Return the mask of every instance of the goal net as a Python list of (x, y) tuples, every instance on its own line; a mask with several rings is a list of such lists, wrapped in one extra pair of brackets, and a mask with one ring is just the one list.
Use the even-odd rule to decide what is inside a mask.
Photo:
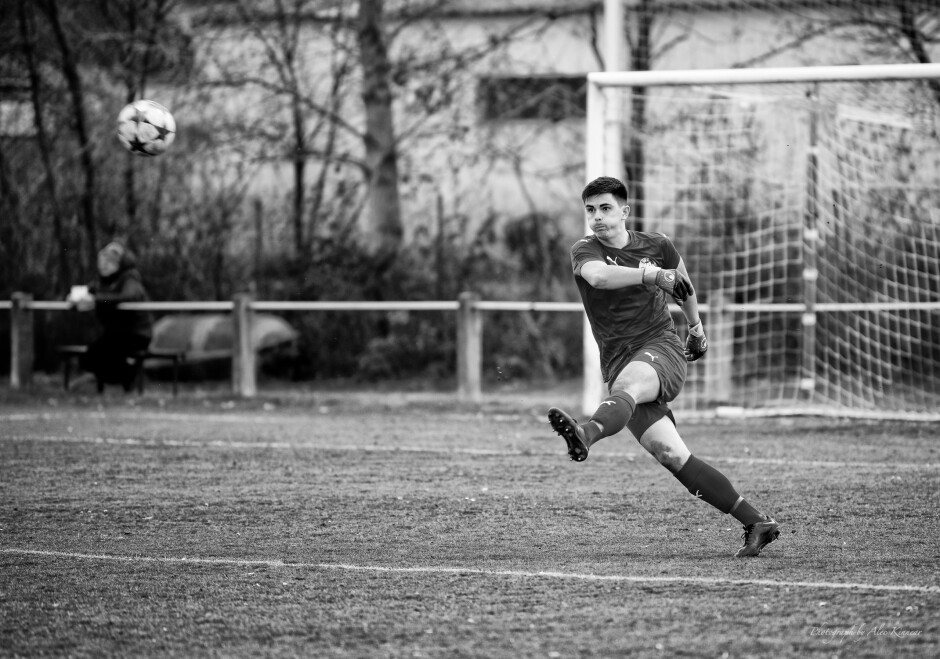
[[(888, 65), (711, 71), (621, 72), (589, 75), (586, 178), (612, 174), (629, 182), (632, 229), (667, 233), (681, 252), (695, 283), (710, 344), (707, 357), (690, 366), (687, 384), (675, 407), (710, 409), (723, 406), (763, 413), (830, 413), (863, 416), (937, 416), (940, 411), (940, 74), (940, 65)], [(592, 409), (601, 393), (593, 341), (585, 331), (585, 409)], [(684, 319), (676, 307), (677, 326), (684, 334)]]

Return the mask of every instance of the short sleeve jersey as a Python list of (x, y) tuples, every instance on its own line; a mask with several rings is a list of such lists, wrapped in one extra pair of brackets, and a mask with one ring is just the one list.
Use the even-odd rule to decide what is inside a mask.
[(677, 268), (680, 262), (680, 255), (670, 239), (665, 234), (628, 231), (629, 242), (623, 249), (607, 247), (592, 234), (576, 242), (570, 249), (573, 272), (592, 331), (599, 348), (602, 374), (605, 381), (609, 381), (626, 361), (647, 342), (667, 332), (675, 332), (676, 328), (668, 309), (664, 291), (654, 285), (644, 284), (611, 290), (597, 289), (589, 285), (580, 275), (581, 267), (589, 261), (600, 261), (606, 264), (633, 267), (653, 265), (668, 269)]

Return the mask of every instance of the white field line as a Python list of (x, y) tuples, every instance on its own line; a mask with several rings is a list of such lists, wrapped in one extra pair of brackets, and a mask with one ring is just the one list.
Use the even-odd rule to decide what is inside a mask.
[[(92, 419), (161, 420), (184, 422), (201, 421), (213, 423), (229, 423), (233, 424), (287, 422), (309, 423), (319, 416), (331, 414), (336, 408), (334, 403), (325, 402), (314, 404), (308, 412), (293, 411), (288, 413), (274, 406), (268, 411), (255, 413), (235, 412), (208, 413), (162, 412), (136, 410), (31, 412), (0, 414), (0, 423), (11, 421), (66, 420), (78, 418)], [(861, 422), (896, 421), (918, 424), (940, 422), (940, 413), (909, 413), (835, 409), (827, 411), (804, 407), (750, 410), (736, 407), (719, 407), (714, 410), (680, 410), (685, 422), (724, 420), (754, 421), (791, 420), (795, 418), (841, 420)], [(511, 413), (437, 412), (437, 416), (444, 416), (448, 419), (470, 421), (485, 418), (489, 421), (509, 421), (535, 417), (544, 420), (544, 415), (527, 412)]]
[[(276, 409), (270, 412), (254, 414), (234, 413), (198, 413), (129, 411), (61, 412), (40, 412), (0, 414), (0, 422), (67, 421), (79, 419), (102, 420), (114, 419), (126, 421), (146, 420), (151, 421), (193, 422), (245, 424), (283, 424), (293, 422), (300, 424), (308, 424), (323, 416), (327, 416), (335, 411), (332, 406), (325, 404), (305, 413), (284, 414)], [(438, 416), (450, 420), (477, 420), (485, 417), (489, 421), (509, 421), (530, 418), (535, 415), (521, 414), (444, 413)], [(543, 421), (548, 426), (547, 417)]]
[(406, 567), (328, 563), (286, 562), (282, 560), (181, 557), (164, 557), (77, 553), (57, 551), (7, 548), (0, 549), (0, 553), (65, 559), (141, 563), (212, 565), (244, 567), (261, 566), (282, 569), (334, 570), (396, 574), (453, 574), (495, 577), (534, 578), (596, 582), (657, 583), (662, 584), (690, 584), (708, 586), (757, 586), (819, 590), (858, 590), (879, 592), (907, 592), (940, 594), (940, 586), (919, 586), (900, 584), (878, 584), (851, 582), (798, 581), (763, 579), (732, 579), (716, 577), (682, 576), (649, 576), (546, 571), (496, 570), (468, 567), (428, 566)]
[[(325, 445), (314, 443), (281, 442), (277, 441), (234, 441), (224, 440), (202, 441), (166, 439), (145, 439), (129, 437), (114, 437), (71, 435), (0, 435), (0, 441), (79, 443), (118, 446), (171, 447), (223, 449), (275, 449), (296, 451), (315, 449), (322, 452), (413, 453), (454, 454), (510, 457), (553, 456), (563, 456), (563, 450), (528, 450), (508, 449), (502, 450), (466, 447), (450, 447), (407, 445)], [(776, 458), (712, 456), (703, 454), (701, 457), (713, 462), (831, 469), (836, 468), (855, 468), (881, 470), (940, 470), (940, 463), (905, 463), (799, 460)], [(639, 456), (646, 457), (641, 453), (604, 451), (599, 458), (622, 458), (632, 462)]]

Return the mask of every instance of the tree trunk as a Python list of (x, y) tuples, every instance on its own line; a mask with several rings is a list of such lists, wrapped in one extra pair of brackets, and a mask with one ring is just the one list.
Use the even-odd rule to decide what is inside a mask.
[(298, 259), (303, 259), (307, 253), (307, 241), (304, 230), (304, 207), (306, 202), (305, 195), (306, 189), (305, 184), (307, 159), (305, 137), (305, 124), (298, 97), (295, 94), (291, 101), (294, 136), (293, 170), (294, 182), (292, 215), (293, 219), (295, 254)]
[[(20, 30), (29, 72), (31, 96), (37, 140), (41, 158), (46, 175), (46, 186), (49, 196), (49, 202), (52, 212), (54, 244), (58, 254), (59, 277), (65, 282), (72, 282), (72, 276), (68, 241), (65, 234), (64, 224), (57, 186), (57, 176), (52, 161), (50, 142), (42, 118), (44, 114), (41, 96), (41, 81), (35, 56), (35, 46), (33, 28), (26, 6), (25, 0), (19, 0), (19, 16)], [(57, 284), (57, 278), (53, 277), (53, 284)]]
[(67, 84), (71, 98), (75, 119), (74, 127), (79, 144), (80, 158), (85, 178), (81, 201), (83, 220), (88, 241), (88, 263), (94, 264), (98, 245), (95, 211), (96, 172), (92, 156), (92, 146), (89, 138), (84, 103), (84, 93), (75, 55), (70, 47), (60, 20), (57, 0), (46, 0), (43, 4), (59, 47), (62, 60), (62, 72)]
[(363, 244), (371, 255), (376, 258), (379, 268), (398, 252), (403, 233), (398, 186), (398, 165), (394, 131), (390, 82), (390, 62), (382, 30), (383, 0), (361, 0), (359, 5), (358, 24), (358, 37), (363, 78), (362, 96), (365, 110), (366, 128), (364, 139), (367, 165), (369, 174), (369, 185)]

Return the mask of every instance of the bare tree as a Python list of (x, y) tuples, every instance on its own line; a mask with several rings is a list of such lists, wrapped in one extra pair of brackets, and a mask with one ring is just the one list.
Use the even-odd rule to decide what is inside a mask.
[(52, 214), (52, 233), (58, 256), (59, 273), (64, 281), (72, 281), (72, 270), (69, 256), (68, 243), (65, 233), (65, 223), (59, 198), (56, 170), (53, 163), (51, 141), (43, 119), (45, 106), (42, 93), (43, 84), (39, 71), (39, 62), (36, 54), (37, 44), (35, 17), (27, 0), (18, 0), (18, 20), (22, 51), (27, 68), (30, 88), (30, 97), (33, 113), (37, 144), (44, 172), (44, 182), (48, 192), (48, 199)]
[(89, 263), (93, 261), (97, 246), (96, 206), (95, 201), (97, 168), (92, 155), (92, 145), (89, 132), (84, 85), (78, 66), (79, 59), (62, 24), (57, 0), (40, 0), (40, 8), (45, 13), (50, 25), (59, 54), (59, 64), (66, 83), (74, 119), (73, 128), (79, 149), (79, 154), (84, 183), (80, 199), (82, 223), (85, 229), (87, 258)]
[[(343, 15), (343, 7), (323, 0), (277, 0), (262, 9), (247, 0), (238, 0), (233, 19), (217, 14), (210, 18), (245, 31), (259, 48), (261, 66), (234, 58), (231, 46), (221, 38), (208, 51), (213, 73), (203, 74), (202, 81), (205, 85), (245, 91), (258, 90), (279, 110), (258, 123), (243, 125), (248, 139), (262, 140), (264, 150), (274, 149), (272, 157), (260, 152), (258, 158), (280, 160), (286, 156), (292, 167), (290, 214), (294, 256), (301, 259), (308, 254), (326, 198), (331, 162), (345, 162), (364, 169), (362, 160), (341, 152), (340, 132), (361, 141), (362, 131), (344, 117), (341, 109), (346, 97), (345, 85), (355, 63), (346, 39), (348, 18)], [(329, 62), (326, 68), (307, 51), (310, 43), (325, 42), (329, 44)], [(310, 166), (312, 161), (321, 165), (315, 169)], [(311, 169), (316, 173), (311, 183)]]
[(398, 160), (392, 106), (393, 99), (390, 81), (391, 66), (383, 28), (383, 0), (360, 0), (357, 27), (363, 82), (361, 91), (365, 115), (365, 127), (364, 140), (366, 163), (370, 185), (366, 220), (368, 228), (366, 249), (382, 263), (398, 251), (403, 234), (398, 186)]
[[(657, 59), (688, 38), (688, 31), (684, 30), (667, 42), (657, 39), (654, 33), (655, 29), (668, 16), (667, 9), (655, 0), (639, 0), (631, 9), (631, 18), (628, 23), (626, 40), (629, 48), (632, 71), (650, 71)], [(629, 148), (625, 160), (633, 201), (631, 215), (634, 219), (634, 229), (642, 231), (645, 214), (646, 191), (645, 186), (645, 140), (647, 128), (647, 87), (631, 87), (631, 104)]]
[[(186, 44), (180, 43), (180, 34), (172, 16), (177, 7), (177, 0), (95, 0), (94, 6), (101, 29), (100, 35), (92, 41), (92, 48), (97, 60), (112, 72), (113, 78), (122, 82), (125, 104), (146, 97), (151, 76), (188, 68), (179, 54), (187, 52)], [(139, 221), (138, 213), (140, 201), (136, 183), (139, 158), (127, 156), (123, 164), (123, 194), (125, 209), (124, 226), (134, 227)], [(119, 231), (117, 215), (103, 218), (105, 232), (111, 234)]]
[[(646, 129), (646, 87), (633, 87), (631, 91), (631, 106), (630, 147), (626, 163), (629, 179), (629, 184), (633, 190), (633, 203), (632, 214), (635, 229), (642, 232), (645, 215), (645, 190), (644, 183), (645, 161), (645, 150), (644, 141)], [(635, 10), (635, 34), (628, 37), (633, 71), (648, 71), (652, 60), (651, 35), (653, 21), (652, 0), (641, 0)]]
[[(739, 63), (741, 67), (754, 66), (782, 53), (802, 48), (821, 39), (842, 39), (858, 46), (860, 54), (878, 62), (893, 61), (930, 63), (935, 60), (930, 51), (940, 46), (940, 18), (935, 0), (891, 0), (886, 2), (872, 3), (867, 2), (837, 3), (830, 10), (811, 13), (793, 13), (788, 20), (790, 36), (784, 43)], [(936, 102), (940, 105), (940, 81), (930, 79), (929, 84)]]

